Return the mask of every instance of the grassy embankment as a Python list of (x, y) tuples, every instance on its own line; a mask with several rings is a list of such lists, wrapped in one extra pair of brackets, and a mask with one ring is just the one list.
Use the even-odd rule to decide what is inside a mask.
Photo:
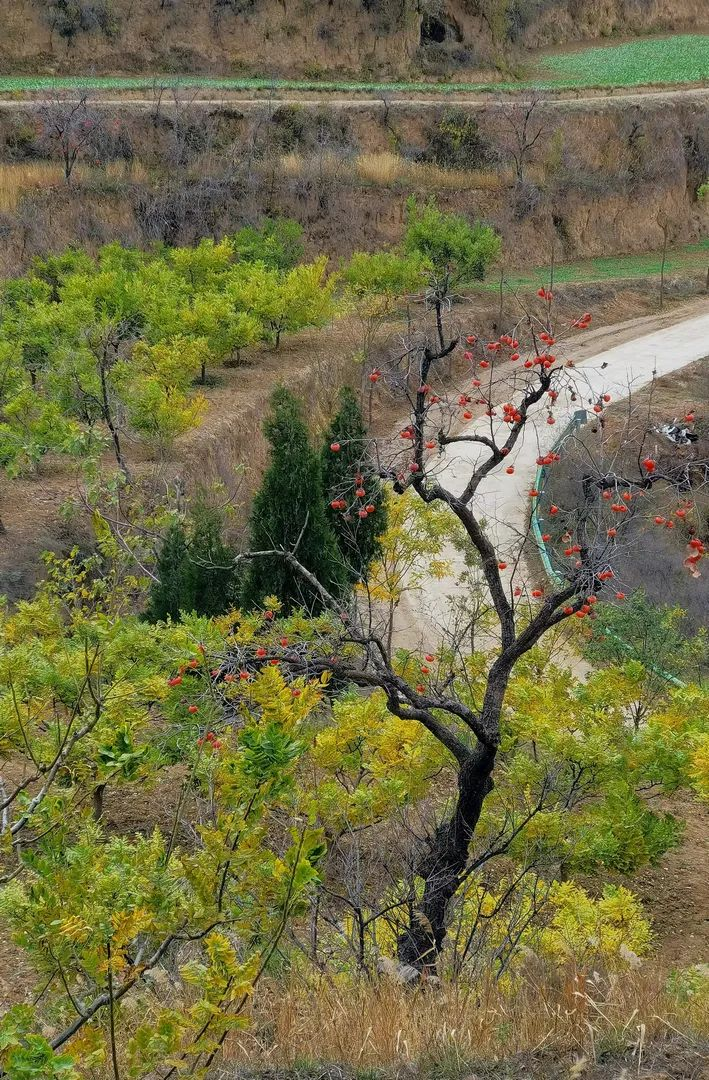
[(543, 56), (527, 71), (527, 77), (518, 81), (484, 82), (427, 82), (417, 81), (361, 82), (325, 80), (290, 80), (261, 78), (154, 75), (122, 76), (0, 76), (0, 93), (19, 93), (66, 89), (87, 88), (97, 91), (125, 91), (148, 90), (154, 85), (232, 91), (291, 90), (296, 91), (331, 91), (347, 93), (445, 93), (492, 92), (500, 90), (565, 90), (701, 83), (709, 78), (709, 34), (687, 34), (667, 37), (640, 39), (620, 44), (589, 47)]

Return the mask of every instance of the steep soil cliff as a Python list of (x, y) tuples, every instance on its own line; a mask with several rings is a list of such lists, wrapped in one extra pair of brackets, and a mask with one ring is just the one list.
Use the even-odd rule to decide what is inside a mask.
[(397, 75), (419, 73), (442, 75), (519, 62), (525, 49), (607, 36), (697, 28), (701, 21), (709, 23), (706, 0), (0, 0), (0, 64), (4, 71), (56, 72), (209, 71), (226, 73), (247, 72), (314, 76), (327, 73)]

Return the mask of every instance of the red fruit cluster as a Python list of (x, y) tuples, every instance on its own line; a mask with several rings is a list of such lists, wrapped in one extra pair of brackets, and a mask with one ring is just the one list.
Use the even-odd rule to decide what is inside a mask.
[(702, 541), (698, 538), (693, 538), (689, 541), (688, 548), (689, 553), (683, 562), (684, 567), (689, 570), (693, 577), (700, 577), (700, 572), (698, 569), (698, 564), (702, 558), (706, 555), (706, 548)]
[(592, 319), (592, 316), (590, 312), (585, 312), (580, 318), (572, 321), (571, 326), (574, 328), (583, 329), (587, 329)]
[(551, 290), (547, 290), (546, 288), (542, 286), (537, 291), (537, 296), (545, 301), (550, 302), (553, 298), (553, 294)]
[(200, 746), (207, 744), (214, 750), (219, 750), (222, 746), (221, 742), (212, 731), (208, 731), (204, 738), (197, 739), (197, 745)]
[(503, 422), (512, 425), (515, 423), (520, 423), (523, 418), (516, 406), (511, 403), (506, 403), (502, 405), (503, 415)]

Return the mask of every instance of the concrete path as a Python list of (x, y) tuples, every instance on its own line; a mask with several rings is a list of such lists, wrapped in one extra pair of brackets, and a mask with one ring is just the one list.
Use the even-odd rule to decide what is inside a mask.
[[(167, 112), (179, 105), (211, 110), (238, 105), (239, 110), (263, 111), (290, 102), (306, 109), (321, 109), (324, 104), (334, 109), (357, 111), (396, 106), (397, 110), (419, 111), (428, 108), (452, 107), (490, 109), (509, 107), (516, 97), (533, 94), (533, 90), (517, 90), (496, 96), (491, 93), (450, 94), (439, 91), (433, 85), (428, 96), (416, 96), (393, 90), (370, 95), (355, 91), (354, 96), (343, 97), (336, 92), (322, 91), (313, 96), (311, 91), (290, 91), (286, 88), (261, 92), (261, 96), (253, 97), (249, 91), (224, 91), (218, 97), (213, 93), (201, 97), (199, 87), (184, 86), (176, 99), (167, 88), (161, 95), (158, 82), (155, 97), (131, 96), (131, 91), (101, 97), (101, 90), (87, 89), (92, 107), (107, 110), (155, 111), (159, 96), (161, 112)], [(656, 104), (662, 106), (678, 101), (700, 105), (709, 103), (709, 86), (666, 89), (645, 89), (598, 91), (580, 89), (557, 96), (548, 91), (540, 97), (540, 108), (575, 110), (612, 106), (620, 109), (635, 105)], [(22, 98), (0, 97), (0, 111), (15, 112), (32, 112), (51, 95), (51, 91), (37, 91), (33, 97)], [(61, 94), (71, 100), (72, 90)]]

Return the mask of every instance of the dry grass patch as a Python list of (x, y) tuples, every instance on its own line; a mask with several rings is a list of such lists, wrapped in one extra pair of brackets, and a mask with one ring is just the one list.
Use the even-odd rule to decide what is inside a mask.
[(39, 161), (35, 162), (9, 163), (0, 164), (0, 211), (7, 213), (15, 210), (24, 194), (30, 191), (50, 188), (64, 182), (64, 169), (59, 163)]
[(392, 186), (397, 183), (430, 191), (451, 190), (499, 190), (511, 184), (511, 176), (507, 170), (472, 170), (445, 168), (432, 163), (412, 162), (392, 152), (359, 154), (355, 162), (356, 173), (361, 181), (379, 186)]
[(355, 157), (346, 157), (329, 151), (321, 155), (305, 157), (297, 153), (285, 154), (280, 161), (283, 174), (292, 178), (323, 176), (340, 179), (357, 179), (363, 184), (388, 188), (398, 186), (433, 192), (444, 191), (476, 190), (495, 191), (508, 187), (514, 181), (509, 171), (449, 169), (430, 163), (412, 162), (391, 151), (362, 153)]
[(321, 977), (320, 981), (294, 979), (287, 986), (277, 983), (261, 989), (254, 1003), (250, 1028), (232, 1037), (225, 1058), (244, 1065), (289, 1067), (302, 1060), (334, 1061), (359, 1068), (393, 1068), (405, 1066), (493, 1060), (540, 1049), (562, 1053), (571, 1049), (592, 1059), (605, 1050), (636, 1046), (641, 1053), (645, 1040), (665, 1037), (674, 1031), (691, 1038), (706, 1031), (709, 1018), (671, 1000), (664, 992), (666, 973), (653, 966), (611, 977), (566, 970), (529, 976), (518, 988), (505, 990), (491, 980), (485, 985), (444, 984), (411, 989), (389, 982)]
[[(23, 196), (30, 192), (44, 190), (64, 186), (66, 182), (63, 165), (59, 162), (36, 161), (32, 162), (4, 163), (0, 165), (0, 212), (11, 213), (16, 210)], [(80, 164), (75, 166), (71, 174), (71, 184), (80, 184), (97, 177), (107, 177), (113, 180), (129, 179), (135, 182), (144, 182), (148, 177), (148, 172), (145, 166), (136, 162), (109, 162), (103, 169)]]

